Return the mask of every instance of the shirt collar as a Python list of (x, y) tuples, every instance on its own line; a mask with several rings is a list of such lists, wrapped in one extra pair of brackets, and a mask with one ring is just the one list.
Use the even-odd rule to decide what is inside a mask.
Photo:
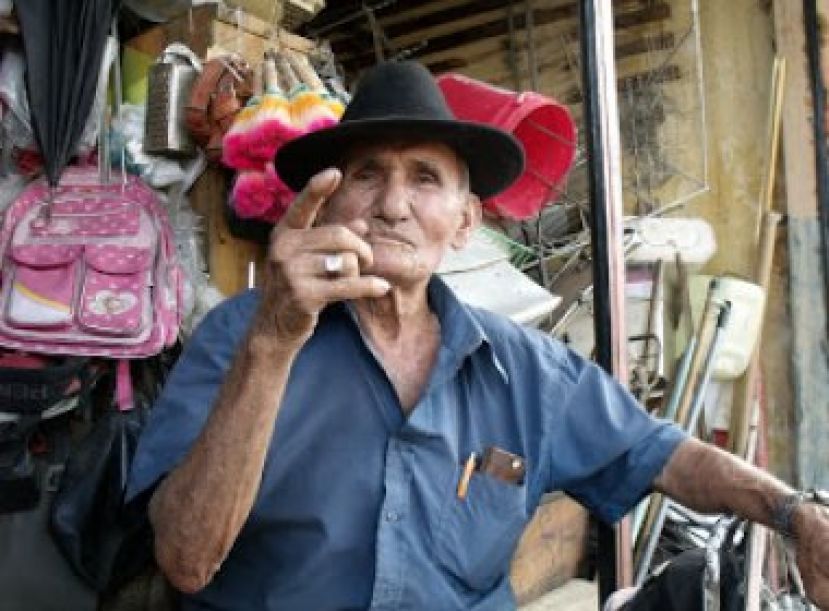
[(509, 383), (509, 378), (507, 372), (494, 350), (490, 337), (470, 308), (459, 300), (452, 289), (438, 275), (433, 275), (428, 286), (430, 305), (440, 321), (443, 346), (452, 351), (461, 359), (470, 356), (478, 350), (487, 355), (505, 383)]
[[(437, 275), (433, 275), (427, 287), (430, 306), (437, 316), (441, 326), (441, 347), (453, 353), (459, 365), (466, 358), (479, 351), (486, 355), (490, 360), (504, 382), (509, 383), (508, 373), (492, 347), (492, 343), (486, 331), (467, 305), (463, 304), (457, 297), (452, 289)], [(356, 312), (352, 304), (346, 302), (342, 304), (349, 317), (359, 330), (359, 324)], [(374, 351), (360, 329), (360, 335), (369, 349)]]

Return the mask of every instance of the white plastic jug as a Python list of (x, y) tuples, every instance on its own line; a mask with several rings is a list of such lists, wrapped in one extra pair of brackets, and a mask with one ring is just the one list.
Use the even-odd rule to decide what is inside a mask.
[[(715, 297), (718, 301), (730, 301), (732, 305), (729, 320), (723, 334), (713, 372), (714, 378), (726, 380), (738, 377), (745, 371), (758, 338), (766, 298), (765, 291), (757, 284), (733, 277), (721, 277)], [(699, 320), (702, 314), (711, 277), (706, 275), (694, 275), (689, 278), (689, 287), (692, 312), (695, 328), (699, 325)]]

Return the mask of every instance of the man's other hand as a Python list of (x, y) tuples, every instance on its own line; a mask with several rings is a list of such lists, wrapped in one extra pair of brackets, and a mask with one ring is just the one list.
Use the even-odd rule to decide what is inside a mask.
[(809, 599), (822, 610), (829, 610), (829, 508), (810, 502), (799, 506), (795, 513), (795, 545), (797, 562)]

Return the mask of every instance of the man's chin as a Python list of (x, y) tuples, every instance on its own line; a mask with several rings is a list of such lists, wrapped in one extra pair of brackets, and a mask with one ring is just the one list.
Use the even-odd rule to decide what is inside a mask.
[(374, 266), (362, 271), (362, 275), (371, 275), (380, 277), (386, 280), (394, 287), (406, 289), (426, 284), (431, 276), (432, 271), (425, 268), (414, 270), (410, 267), (386, 265)]

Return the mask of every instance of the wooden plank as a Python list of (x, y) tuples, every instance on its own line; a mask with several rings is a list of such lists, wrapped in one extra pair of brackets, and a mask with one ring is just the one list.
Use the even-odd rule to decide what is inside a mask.
[(505, 6), (503, 0), (471, 0), (473, 1), (436, 11), (424, 16), (417, 17), (409, 21), (405, 21), (384, 27), (385, 34), (390, 38), (395, 38), (433, 27), (467, 19), (470, 15), (483, 12), (501, 9)]
[(370, 8), (375, 6), (374, 12), (378, 19), (400, 14), (408, 9), (420, 8), (432, 5), (444, 5), (447, 0), (356, 0), (339, 0), (335, 2), (329, 2), (328, 6), (306, 25), (304, 29), (310, 37), (316, 37), (322, 35), (331, 36), (338, 32), (344, 31), (349, 35), (353, 33), (354, 23), (359, 20), (365, 20), (363, 8), (364, 3)]
[[(444, 9), (425, 15), (415, 17), (409, 20), (400, 22), (384, 27), (385, 34), (390, 38), (395, 38), (422, 31), (432, 27), (460, 21), (459, 26), (463, 29), (463, 22), (469, 19), (470, 15), (503, 9), (506, 4), (504, 0), (473, 0), (463, 4)], [(614, 15), (620, 15), (637, 11), (645, 8), (641, 0), (620, 0), (614, 3)], [(548, 8), (539, 10), (560, 10), (558, 8)], [(527, 48), (524, 44), (518, 48)], [(561, 7), (567, 9), (571, 7)]]
[(802, 2), (778, 0), (774, 3), (774, 14), (778, 53), (787, 60), (787, 83), (783, 103), (783, 150), (795, 154), (786, 154), (784, 161), (786, 181), (787, 215), (803, 218), (816, 218), (817, 210), (814, 141), (811, 120), (811, 99), (805, 52), (805, 37), (803, 29), (803, 19)]
[(254, 16), (228, 7), (222, 4), (210, 6), (217, 8), (216, 19), (235, 28), (239, 27), (245, 32), (270, 41), (281, 46), (304, 53), (310, 52), (315, 46), (314, 42), (282, 28), (274, 28), (273, 25)]
[(231, 11), (225, 7), (220, 10), (217, 4), (200, 6), (174, 20), (156, 26), (129, 40), (126, 44), (130, 47), (150, 56), (156, 56), (168, 45), (174, 42), (181, 42), (189, 47), (200, 57), (214, 56), (222, 51), (239, 53), (249, 62), (260, 61), (264, 50), (269, 46), (280, 45), (301, 52), (306, 53), (314, 48), (314, 42), (282, 30), (276, 32), (268, 25), (254, 17), (238, 12), (238, 24), (236, 23), (237, 11)]
[[(497, 19), (482, 24), (476, 27), (424, 39), (425, 44), (423, 48), (413, 51), (412, 56), (418, 57), (450, 49), (480, 40), (508, 34), (509, 27), (506, 19)], [(666, 3), (662, 2), (637, 11), (626, 12), (615, 16), (614, 21), (615, 28), (623, 28), (649, 21), (670, 18), (672, 8)], [(577, 17), (577, 5), (566, 5), (561, 7), (538, 9), (533, 11), (535, 28), (544, 25)], [(342, 57), (341, 61), (350, 69), (358, 69), (374, 64), (374, 54), (365, 52), (353, 57)], [(514, 20), (515, 28), (525, 28), (526, 22), (524, 14), (517, 14)]]
[[(814, 137), (812, 129), (812, 100), (807, 66), (803, 3), (778, 0), (774, 4), (774, 23), (777, 52), (787, 60), (787, 84), (783, 105), (783, 137), (789, 265), (789, 296), (792, 321), (792, 372), (796, 445), (795, 472), (798, 486), (829, 487), (829, 467), (826, 463), (825, 441), (829, 436), (829, 358), (826, 347), (826, 310), (829, 297), (825, 293), (819, 253), (821, 248), (821, 227), (818, 219)], [(829, 14), (829, 0), (818, 0), (818, 9), (824, 20)]]
[(795, 471), (797, 480), (795, 484), (800, 487), (829, 489), (829, 465), (827, 461), (826, 441), (829, 437), (829, 356), (826, 343), (827, 330), (825, 313), (829, 297), (824, 292), (819, 266), (820, 228), (818, 219), (790, 217), (787, 225), (790, 262), (789, 292), (792, 323), (792, 373), (794, 392), (794, 417), (796, 440)]
[[(228, 173), (220, 168), (209, 167), (196, 182), (191, 191), (190, 199), (192, 207), (204, 217), (209, 276), (213, 284), (226, 296), (230, 296), (248, 288), (248, 267), (252, 261), (260, 270), (266, 249), (263, 246), (233, 237), (228, 228), (224, 209), (228, 195)], [(262, 274), (257, 273), (257, 279)]]

